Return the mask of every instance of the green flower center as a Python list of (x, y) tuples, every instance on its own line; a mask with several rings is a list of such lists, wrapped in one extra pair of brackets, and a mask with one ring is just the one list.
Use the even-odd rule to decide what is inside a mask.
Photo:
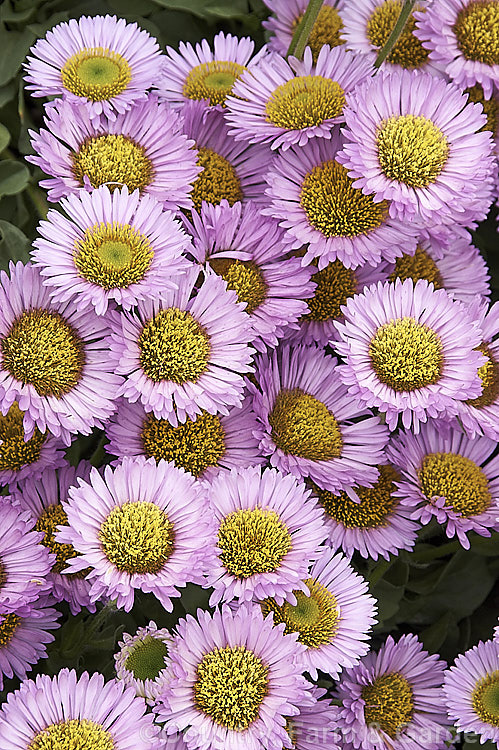
[(466, 59), (480, 62), (489, 65), (499, 64), (499, 2), (495, 0), (471, 0), (458, 14), (453, 28), (458, 46), (463, 55)]
[(487, 357), (486, 362), (479, 368), (477, 373), (480, 378), (482, 385), (482, 392), (480, 396), (474, 399), (467, 400), (465, 403), (476, 408), (482, 408), (490, 405), (494, 403), (499, 395), (499, 365), (494, 358), (491, 351), (487, 345), (484, 343), (474, 350), (479, 351)]
[(61, 71), (63, 86), (73, 94), (84, 97), (94, 102), (111, 99), (123, 92), (131, 81), (132, 75), (128, 62), (116, 52), (99, 47), (83, 49), (68, 59)]
[(414, 708), (413, 691), (407, 679), (401, 674), (394, 672), (379, 677), (371, 684), (364, 687), (361, 694), (365, 702), (364, 713), (365, 722), (368, 726), (374, 725), (394, 739), (399, 730), (410, 722)]
[(438, 382), (441, 376), (443, 364), (442, 345), (440, 339), (432, 329), (410, 317), (393, 320), (379, 328), (372, 339), (369, 348), (369, 354), (374, 371), (382, 382), (399, 392), (413, 391)]
[(301, 129), (318, 125), (326, 120), (338, 117), (341, 113), (345, 104), (345, 97), (343, 89), (336, 81), (320, 76), (303, 76), (296, 77), (277, 87), (266, 104), (266, 120), (277, 126), (288, 130)]
[(11, 614), (0, 615), (1, 619), (0, 624), (0, 647), (3, 647), (9, 644), (13, 637), (22, 619), (17, 614), (10, 613)]
[(338, 259), (328, 264), (324, 269), (313, 274), (312, 281), (316, 284), (315, 295), (306, 301), (311, 311), (303, 319), (321, 322), (341, 318), (341, 306), (346, 304), (348, 299), (357, 292), (357, 282), (354, 270), (345, 267)]
[(194, 67), (188, 74), (183, 87), (183, 93), (186, 98), (197, 100), (209, 100), (210, 105), (221, 105), (225, 107), (226, 97), (231, 94), (234, 83), (239, 79), (246, 69), (243, 65), (230, 61), (217, 61), (201, 63)]
[(499, 670), (497, 670), (478, 681), (472, 693), (472, 702), (473, 708), (483, 722), (484, 722), (499, 728)]
[[(409, 69), (419, 68), (427, 62), (429, 52), (422, 45), (421, 41), (414, 35), (415, 21), (413, 14), (411, 13), (402, 32), (387, 59), (391, 63)], [(370, 15), (367, 24), (367, 36), (373, 47), (380, 49), (385, 45), (400, 15), (402, 4), (401, 0), (386, 0), (382, 4), (377, 6)]]
[(142, 192), (153, 180), (154, 174), (152, 164), (143, 147), (136, 143), (129, 137), (119, 134), (107, 134), (88, 137), (80, 146), (78, 151), (72, 154), (73, 166), (72, 170), (75, 178), (83, 187), (85, 175), (94, 188), (106, 184), (112, 192), (117, 187), (127, 186), (130, 193), (137, 189)]
[(225, 198), (231, 206), (243, 199), (243, 195), (240, 181), (235, 169), (229, 161), (220, 154), (206, 147), (199, 147), (197, 163), (204, 168), (193, 184), (191, 196), (195, 209), (199, 212), (203, 201), (217, 206)]
[(260, 269), (253, 261), (241, 261), (237, 259), (223, 258), (215, 258), (209, 260), (210, 265), (214, 271), (226, 281), (229, 289), (236, 291), (239, 302), (246, 303), (245, 313), (250, 314), (256, 309), (265, 301), (267, 294), (267, 285)]
[(196, 708), (206, 714), (217, 724), (231, 730), (244, 731), (258, 718), (260, 707), (268, 691), (268, 667), (251, 651), (242, 646), (227, 646), (223, 648), (218, 648), (206, 654), (198, 665), (196, 682), (193, 689)]
[(492, 500), (488, 479), (483, 471), (475, 462), (468, 458), (455, 453), (432, 453), (425, 456), (418, 474), (421, 490), (428, 499), (436, 496), (445, 498), (445, 506), (452, 509), (457, 513), (465, 518), (483, 513), (490, 507)]
[(100, 725), (86, 719), (71, 719), (53, 724), (38, 732), (27, 748), (27, 750), (116, 750), (116, 746), (110, 733)]
[(36, 427), (31, 438), (25, 442), (24, 438), (25, 434), (23, 424), (24, 412), (20, 410), (18, 404), (14, 402), (5, 416), (0, 413), (0, 471), (10, 470), (18, 471), (24, 466), (39, 461), (42, 447), (47, 437), (47, 433), (42, 434)]
[[(327, 43), (331, 48), (345, 43), (340, 34), (343, 27), (343, 23), (336, 8), (324, 5), (321, 9), (315, 22), (308, 39), (307, 44), (311, 49), (314, 63), (316, 63), (321, 49)], [(293, 22), (293, 32), (303, 17), (303, 13)]]
[(414, 284), (421, 279), (433, 284), (435, 289), (441, 289), (443, 286), (443, 281), (437, 265), (424, 249), (418, 246), (414, 255), (403, 254), (402, 256), (396, 259), (395, 267), (388, 279), (393, 283), (398, 277), (402, 282), (408, 279), (412, 279)]
[(159, 638), (148, 634), (142, 640), (138, 640), (133, 646), (132, 650), (125, 662), (125, 668), (132, 673), (135, 679), (142, 680), (155, 680), (166, 665), (165, 659), (168, 655), (168, 648), (164, 641)]

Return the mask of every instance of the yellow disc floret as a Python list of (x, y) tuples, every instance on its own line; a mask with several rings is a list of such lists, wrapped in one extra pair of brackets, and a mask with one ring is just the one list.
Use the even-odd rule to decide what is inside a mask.
[[(414, 35), (415, 25), (415, 18), (411, 13), (396, 43), (387, 58), (387, 62), (409, 69), (419, 68), (427, 62), (429, 53), (423, 46), (420, 40)], [(381, 49), (387, 41), (400, 15), (403, 3), (399, 0), (386, 0), (381, 4), (376, 6), (369, 17), (366, 30), (368, 39), (374, 48)]]
[(118, 750), (110, 733), (99, 724), (87, 719), (68, 719), (48, 726), (37, 733), (28, 746), (26, 750)]
[(111, 99), (123, 92), (131, 81), (132, 73), (129, 65), (125, 58), (119, 54), (106, 48), (98, 47), (96, 48), (86, 48), (80, 51), (67, 60), (61, 71), (63, 86), (74, 95), (84, 97), (94, 102)]
[(232, 61), (223, 61), (217, 60), (199, 64), (189, 72), (183, 86), (183, 95), (187, 98), (197, 100), (208, 100), (211, 105), (221, 105), (225, 107), (226, 97), (231, 94), (233, 86), (246, 69), (245, 66)]
[(357, 282), (355, 272), (351, 269), (345, 267), (338, 259), (328, 264), (324, 269), (314, 273), (311, 280), (316, 284), (315, 294), (312, 298), (306, 300), (310, 310), (303, 319), (321, 322), (341, 318), (341, 306), (346, 304), (347, 300), (357, 292)]
[(375, 725), (392, 738), (405, 726), (410, 722), (414, 709), (413, 691), (407, 679), (400, 673), (395, 672), (383, 675), (375, 679), (373, 683), (365, 686), (362, 690), (361, 696), (365, 702), (364, 713), (364, 718), (367, 725)]
[(281, 128), (288, 130), (296, 130), (318, 125), (327, 120), (338, 117), (342, 113), (345, 102), (345, 95), (343, 89), (336, 81), (316, 75), (296, 77), (277, 87), (273, 92), (265, 107), (267, 121)]
[(413, 255), (404, 254), (396, 260), (394, 269), (388, 278), (393, 283), (398, 277), (402, 282), (410, 278), (415, 283), (421, 279), (425, 280), (433, 285), (435, 289), (441, 289), (443, 286), (442, 276), (436, 263), (424, 249), (418, 246)]
[(77, 152), (72, 153), (72, 170), (75, 178), (82, 187), (85, 176), (94, 188), (106, 184), (112, 192), (116, 187), (120, 188), (126, 185), (130, 193), (137, 189), (142, 192), (152, 181), (154, 176), (153, 166), (143, 147), (127, 136), (119, 134), (106, 134), (97, 136), (91, 136), (81, 143)]
[(204, 147), (199, 147), (197, 163), (204, 168), (194, 182), (191, 197), (195, 208), (199, 213), (203, 201), (217, 206), (224, 198), (232, 206), (235, 202), (243, 200), (243, 195), (240, 180), (234, 167), (226, 158), (211, 149)]
[(466, 59), (475, 61), (489, 65), (499, 65), (499, 0), (471, 0), (466, 6), (461, 9), (457, 15), (456, 22), (453, 27), (458, 47)]
[[(338, 46), (344, 44), (344, 40), (341, 37), (341, 31), (344, 26), (337, 9), (328, 5), (323, 5), (319, 12), (316, 20), (308, 38), (307, 44), (311, 49), (314, 63), (316, 63), (321, 49), (326, 44), (332, 47)], [(294, 22), (292, 27), (293, 32), (304, 16), (300, 15)]]
[(0, 614), (0, 647), (3, 647), (10, 643), (22, 619), (17, 615), (13, 613), (5, 614)]
[[(59, 542), (55, 540), (55, 534), (59, 525), (67, 526), (68, 522), (67, 515), (60, 503), (56, 503), (46, 507), (37, 519), (34, 530), (45, 534), (41, 542), (53, 553), (57, 556), (51, 572), (60, 573), (66, 569), (68, 560), (77, 556), (77, 552), (72, 545)], [(69, 577), (84, 577), (89, 570), (69, 575)]]
[(454, 510), (454, 512), (466, 518), (483, 513), (491, 506), (492, 498), (488, 480), (482, 468), (469, 458), (455, 453), (432, 453), (425, 456), (418, 474), (421, 490), (428, 499), (435, 497), (445, 497), (445, 506)]
[(265, 301), (267, 294), (267, 286), (262, 272), (255, 262), (251, 261), (242, 261), (237, 259), (223, 258), (215, 258), (210, 259), (209, 263), (213, 270), (225, 280), (229, 289), (236, 291), (239, 302), (246, 303), (245, 313), (250, 314), (255, 310)]
[(495, 402), (499, 395), (499, 366), (489, 347), (484, 343), (475, 349), (480, 352), (487, 358), (485, 363), (479, 367), (478, 372), (482, 385), (482, 393), (474, 399), (467, 400), (465, 403), (478, 409), (489, 406)]
[(47, 437), (47, 433), (42, 434), (36, 427), (31, 438), (26, 442), (23, 424), (24, 413), (19, 408), (18, 403), (14, 402), (5, 416), (0, 414), (0, 471), (12, 470), (17, 472), (24, 466), (34, 463), (40, 459), (42, 447)]
[(473, 708), (483, 722), (492, 726), (499, 727), (499, 670), (495, 670), (478, 681), (473, 690), (471, 698)]
[(481, 131), (488, 130), (494, 135), (497, 135), (499, 124), (499, 104), (498, 100), (494, 94), (486, 100), (482, 86), (479, 83), (471, 87), (464, 90), (469, 95), (469, 101), (475, 103), (480, 103), (487, 118), (486, 124), (482, 126)]

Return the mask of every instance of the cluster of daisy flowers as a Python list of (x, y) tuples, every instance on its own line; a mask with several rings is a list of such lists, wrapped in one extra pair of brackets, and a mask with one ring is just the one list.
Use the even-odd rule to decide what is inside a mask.
[[(489, 271), (469, 234), (487, 214), (498, 193), (496, 143), (499, 72), (499, 0), (436, 0), (418, 3), (379, 71), (376, 60), (402, 10), (401, 0), (361, 0), (323, 3), (301, 60), (285, 53), (307, 7), (306, 0), (268, 0), (270, 43), (257, 53), (251, 40), (225, 35), (163, 52), (147, 32), (114, 17), (84, 17), (57, 25), (35, 44), (25, 65), (27, 88), (35, 97), (46, 97), (44, 128), (32, 134), (33, 162), (47, 175), (41, 182), (55, 206), (40, 224), (28, 265), (19, 263), (0, 275), (0, 519), (0, 676), (23, 680), (0, 710), (1, 750), (259, 750), (337, 750), (444, 750), (455, 731), (475, 731), (482, 740), (499, 741), (499, 639), (479, 643), (449, 667), (410, 633), (369, 650), (377, 604), (351, 562), (353, 554), (376, 560), (413, 549), (419, 529), (430, 522), (468, 549), (471, 535), (489, 536), (499, 530), (499, 305), (490, 305)], [(115, 656), (116, 680), (68, 671), (25, 679), (59, 628), (57, 603), (65, 602), (73, 614), (110, 605), (130, 612), (138, 591), (154, 596), (170, 612), (188, 583), (210, 590), (209, 608), (181, 619), (171, 631), (151, 623), (124, 637)], [(106, 436), (106, 465), (69, 464), (64, 451), (76, 438), (99, 430)], [(317, 687), (319, 672), (329, 676), (332, 691)]]

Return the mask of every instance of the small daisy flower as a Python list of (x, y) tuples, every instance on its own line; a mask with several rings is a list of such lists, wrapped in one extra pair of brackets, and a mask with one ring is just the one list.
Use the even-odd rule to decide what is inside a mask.
[(472, 439), (453, 429), (439, 430), (439, 425), (430, 421), (422, 426), (419, 436), (407, 431), (401, 432), (388, 447), (389, 458), (399, 469), (403, 476), (403, 481), (398, 482), (398, 489), (394, 494), (399, 497), (404, 497), (413, 507), (412, 517), (426, 525), (434, 517), (445, 527), (448, 538), (456, 535), (464, 548), (469, 549), (468, 531), (474, 531), (483, 536), (490, 536), (492, 530), (499, 530), (499, 456), (492, 457), (497, 446), (497, 442), (485, 437)]
[(382, 461), (389, 432), (377, 417), (349, 397), (346, 387), (341, 382), (336, 359), (327, 355), (320, 348), (284, 345), (272, 355), (257, 357), (257, 387), (253, 386), (254, 406), (260, 426), (255, 435), (259, 438), (262, 453), (270, 457), (270, 463), (284, 473), (290, 473), (299, 478), (309, 477), (321, 487), (335, 492), (357, 482), (371, 484), (379, 477), (376, 465)]
[(457, 84), (463, 87), (472, 86), (477, 83), (481, 85), (487, 98), (491, 96), (494, 90), (494, 84), (499, 84), (499, 37), (497, 31), (499, 23), (499, 7), (496, 0), (441, 0), (436, 7), (434, 3), (423, 13), (417, 14), (419, 24), (416, 34), (429, 52), (430, 59), (443, 68), (446, 74)]
[(159, 44), (145, 31), (140, 29), (136, 23), (128, 24), (122, 19), (107, 15), (93, 17), (83, 16), (78, 20), (72, 19), (67, 23), (61, 23), (54, 27), (32, 47), (25, 63), (27, 88), (36, 97), (61, 96), (73, 103), (86, 102), (91, 116), (95, 118), (103, 113), (112, 119), (146, 96), (147, 89), (154, 83), (160, 58)]
[(41, 542), (55, 557), (50, 571), (47, 576), (51, 594), (56, 602), (67, 601), (73, 615), (79, 613), (83, 607), (94, 613), (96, 606), (90, 599), (90, 582), (84, 579), (88, 569), (77, 573), (64, 574), (69, 559), (78, 555), (72, 545), (56, 542), (55, 535), (59, 526), (68, 526), (68, 519), (61, 502), (67, 500), (69, 488), (76, 484), (77, 477), (88, 481), (91, 465), (81, 461), (77, 468), (67, 465), (57, 471), (53, 468), (48, 468), (36, 479), (30, 477), (21, 483), (12, 494), (13, 501), (23, 510), (30, 514), (33, 530), (44, 534)]
[(90, 193), (84, 191), (61, 200), (60, 205), (67, 217), (58, 211), (49, 210), (46, 221), (40, 223), (38, 230), (41, 237), (35, 240), (32, 258), (49, 288), (52, 300), (59, 303), (71, 300), (79, 307), (93, 306), (98, 316), (106, 313), (110, 299), (128, 310), (139, 300), (161, 296), (164, 289), (176, 289), (176, 276), (184, 272), (187, 263), (181, 254), (191, 243), (170, 212), (164, 212), (162, 205), (148, 195), (139, 196), (137, 189), (130, 195), (126, 187), (112, 192), (104, 185)]
[(286, 718), (286, 730), (290, 738), (294, 750), (340, 750), (340, 746), (336, 743), (337, 731), (337, 707), (331, 704), (329, 700), (322, 697), (326, 694), (325, 689), (311, 686), (310, 691), (316, 703), (299, 706), (300, 713), (295, 716)]
[(46, 106), (45, 129), (30, 132), (35, 155), (25, 158), (41, 168), (51, 178), (40, 181), (40, 185), (48, 190), (48, 199), (53, 202), (83, 189), (90, 191), (105, 184), (112, 190), (126, 185), (130, 194), (137, 189), (141, 194), (149, 194), (165, 207), (175, 211), (180, 207), (188, 208), (192, 205), (189, 196), (194, 181), (199, 173), (193, 145), (182, 132), (182, 119), (152, 94), (112, 120), (103, 114), (97, 119), (91, 119), (85, 105), (77, 106), (64, 99)]
[(180, 596), (177, 586), (182, 588), (187, 582), (204, 583), (203, 568), (211, 541), (211, 520), (207, 514), (207, 499), (202, 486), (189, 474), (166, 462), (125, 457), (117, 468), (106, 467), (103, 477), (93, 468), (88, 483), (78, 479), (78, 486), (70, 488), (68, 501), (62, 503), (70, 526), (61, 526), (55, 538), (58, 543), (71, 544), (80, 555), (67, 560), (71, 573), (77, 573), (90, 567), (86, 577), (91, 583), (90, 597), (93, 602), (105, 596), (117, 600), (117, 606), (128, 611), (133, 607), (135, 589), (154, 594), (168, 612), (173, 610), (172, 598)]
[(0, 272), (0, 410), (6, 415), (15, 401), (24, 413), (23, 426), (27, 437), (37, 436), (36, 429), (43, 434), (47, 429), (69, 445), (72, 433), (89, 434), (94, 426), (100, 427), (113, 411), (117, 388), (121, 385), (123, 379), (114, 374), (109, 363), (109, 331), (106, 322), (89, 309), (80, 310), (71, 302), (55, 303), (50, 300), (49, 290), (44, 286), (38, 268), (20, 263), (10, 265), (10, 277), (4, 272)]
[(169, 733), (185, 729), (184, 740), (189, 750), (231, 747), (235, 750), (280, 750), (291, 745), (289, 736), (285, 729), (285, 719), (297, 715), (301, 704), (314, 701), (295, 659), (305, 648), (297, 643), (295, 634), (283, 635), (283, 628), (274, 628), (270, 617), (264, 619), (258, 608), (243, 605), (234, 613), (226, 606), (212, 614), (198, 609), (197, 619), (189, 615), (177, 624), (177, 633), (171, 651), (172, 672), (176, 676), (165, 688), (156, 708), (160, 721), (165, 721)]
[(250, 201), (244, 206), (238, 202), (232, 207), (224, 199), (220, 205), (203, 204), (200, 214), (192, 213), (192, 224), (186, 220), (184, 224), (192, 236), (194, 249), (190, 251), (198, 263), (202, 264), (206, 271), (216, 273), (226, 281), (228, 288), (235, 290), (239, 302), (245, 303), (245, 311), (250, 317), (254, 338), (252, 343), (260, 352), (277, 345), (286, 327), (294, 327), (301, 316), (308, 311), (307, 298), (312, 295), (311, 269), (303, 267), (299, 258), (283, 258), (282, 232), (276, 221), (262, 216), (257, 207)]
[(338, 156), (339, 161), (345, 166), (356, 187), (368, 194), (374, 194), (374, 201), (389, 201), (389, 215), (402, 219), (415, 219), (420, 222), (469, 224), (469, 210), (477, 210), (476, 219), (484, 218), (490, 204), (483, 198), (475, 208), (477, 192), (483, 190), (485, 181), (488, 190), (492, 190), (494, 162), (490, 132), (480, 130), (487, 120), (480, 107), (468, 101), (468, 96), (454, 85), (424, 72), (397, 70), (381, 74), (356, 88), (345, 111), (346, 128), (343, 132), (347, 142)]
[(490, 640), (485, 642), (480, 641), (477, 645), (457, 657), (455, 664), (445, 672), (444, 692), (449, 718), (454, 721), (458, 732), (473, 732), (479, 735), (481, 744), (486, 741), (499, 742), (499, 703), (498, 699), (499, 689), (499, 641)]
[(277, 156), (266, 177), (269, 186), (266, 191), (271, 205), (262, 212), (280, 220), (280, 226), (286, 230), (284, 239), (290, 250), (308, 246), (303, 260), (305, 264), (318, 257), (319, 271), (334, 260), (338, 260), (348, 268), (355, 268), (366, 263), (374, 266), (383, 259), (393, 261), (404, 252), (411, 254), (416, 249), (416, 227), (390, 218), (388, 201), (375, 202), (374, 197), (355, 187), (345, 168), (337, 160), (339, 149), (343, 142), (338, 134), (332, 133), (331, 140), (313, 139), (301, 148), (292, 147)]
[[(265, 5), (275, 14), (263, 22), (263, 26), (272, 34), (269, 40), (269, 48), (285, 57), (297, 26), (302, 19), (308, 4), (308, 0), (264, 0)], [(313, 58), (316, 61), (324, 44), (335, 47), (344, 43), (342, 32), (343, 28), (342, 16), (344, 4), (343, 0), (325, 0), (312, 29), (308, 39), (308, 44), (312, 50)]]
[(64, 444), (47, 431), (42, 434), (36, 427), (30, 438), (25, 434), (24, 425), (24, 412), (20, 410), (18, 403), (14, 401), (4, 416), (0, 412), (0, 486), (8, 485), (22, 481), (28, 477), (38, 477), (47, 466), (57, 468), (64, 465)]
[(262, 464), (266, 461), (259, 451), (258, 441), (252, 434), (257, 428), (256, 416), (252, 408), (252, 400), (248, 395), (240, 407), (232, 407), (227, 415), (202, 412), (192, 419), (188, 418), (183, 423), (173, 426), (168, 420), (155, 417), (152, 412), (147, 412), (140, 403), (131, 404), (124, 399), (120, 402), (117, 410), (106, 425), (106, 434), (109, 440), (106, 450), (116, 456), (142, 456), (155, 459), (157, 463), (161, 460), (173, 461), (176, 466), (189, 472), (197, 478), (205, 480), (213, 478), (221, 470)]
[(189, 101), (183, 106), (184, 131), (196, 144), (199, 175), (195, 181), (190, 195), (195, 209), (199, 212), (203, 201), (213, 204), (218, 204), (225, 199), (231, 206), (238, 201), (256, 200), (263, 201), (265, 185), (263, 176), (268, 168), (271, 156), (267, 148), (259, 145), (250, 146), (244, 143), (237, 143), (228, 133), (228, 128), (222, 112), (215, 109), (207, 109), (203, 101)]
[(0, 690), (3, 690), (3, 677), (11, 678), (15, 675), (22, 681), (35, 663), (47, 657), (46, 644), (53, 642), (55, 638), (50, 631), (61, 627), (57, 620), (62, 614), (48, 605), (52, 602), (52, 598), (44, 597), (30, 605), (26, 605), (9, 614), (0, 613)]
[(210, 106), (224, 108), (227, 95), (231, 94), (234, 84), (246, 70), (252, 71), (257, 63), (268, 54), (264, 46), (253, 58), (254, 42), (248, 37), (240, 38), (221, 32), (213, 38), (213, 51), (205, 38), (194, 47), (189, 43), (179, 42), (179, 53), (171, 47), (167, 47), (160, 74), (157, 88), (162, 98), (174, 106), (178, 106), (189, 100), (202, 100)]
[(114, 371), (128, 377), (116, 395), (123, 395), (131, 402), (141, 401), (145, 409), (152, 410), (157, 419), (168, 419), (173, 426), (185, 422), (187, 417), (193, 419), (204, 410), (212, 414), (219, 412), (227, 414), (230, 407), (242, 403), (244, 385), (243, 374), (251, 370), (250, 361), (253, 350), (247, 345), (252, 338), (250, 321), (234, 291), (228, 290), (224, 280), (213, 274), (204, 277), (199, 288), (195, 290), (200, 270), (193, 265), (189, 272), (178, 278), (178, 291), (164, 291), (162, 300), (139, 301), (134, 312), (113, 315), (111, 319), (113, 345), (108, 355)]
[(400, 549), (410, 550), (414, 546), (420, 525), (411, 519), (412, 505), (402, 497), (396, 497), (397, 483), (402, 477), (392, 464), (378, 465), (379, 477), (373, 487), (360, 486), (350, 487), (337, 494), (322, 489), (311, 482), (312, 491), (325, 511), (325, 523), (328, 534), (327, 543), (335, 550), (341, 549), (349, 559), (356, 550), (365, 558), (371, 557), (376, 561), (380, 555), (388, 560), (391, 554), (397, 555)]
[(267, 598), (260, 603), (264, 616), (272, 612), (275, 626), (284, 622), (285, 633), (298, 632), (298, 641), (308, 647), (300, 658), (303, 670), (309, 673), (313, 679), (317, 679), (319, 669), (336, 679), (343, 667), (353, 667), (369, 650), (369, 633), (375, 621), (376, 608), (374, 599), (369, 595), (367, 582), (353, 570), (344, 556), (340, 554), (333, 555), (327, 547), (311, 568), (308, 577), (304, 582), (306, 589), (292, 591), (296, 602), (286, 601), (279, 605), (274, 598)]
[(343, 704), (338, 713), (338, 724), (347, 728), (347, 740), (354, 749), (370, 750), (444, 750), (450, 737), (447, 727), (447, 722), (442, 688), (445, 664), (436, 654), (430, 655), (425, 651), (415, 635), (404, 635), (396, 643), (390, 635), (378, 653), (371, 652), (361, 660), (360, 664), (343, 672), (337, 690), (337, 696)]
[(306, 48), (303, 61), (292, 58), (288, 61), (276, 54), (241, 76), (234, 86), (233, 93), (227, 100), (226, 119), (230, 126), (229, 133), (237, 140), (243, 140), (253, 143), (270, 143), (273, 150), (281, 147), (284, 151), (292, 145), (302, 146), (310, 139), (316, 137), (330, 139), (333, 126), (343, 120), (342, 113), (350, 92), (355, 86), (369, 77), (373, 71), (369, 62), (340, 47), (332, 49), (326, 45), (320, 52), (315, 66), (310, 48)]
[(78, 679), (75, 670), (62, 669), (56, 676), (38, 675), (35, 680), (24, 680), (19, 690), (9, 694), (0, 711), (0, 730), (4, 750), (42, 750), (60, 747), (85, 747), (106, 750), (150, 750), (159, 746), (159, 730), (153, 723), (152, 715), (146, 712), (146, 705), (142, 698), (135, 696), (134, 691), (115, 679), (105, 683), (102, 674), (96, 673), (90, 675), (85, 671)]
[(375, 407), (386, 414), (387, 423), (391, 430), (395, 430), (400, 414), (405, 428), (412, 426), (417, 433), (419, 423), (448, 412), (455, 413), (455, 401), (474, 398), (480, 394), (480, 380), (476, 371), (484, 362), (484, 356), (474, 349), (480, 344), (480, 331), (476, 322), (462, 303), (453, 301), (444, 290), (437, 290), (426, 281), (420, 280), (414, 285), (412, 278), (402, 282), (397, 278), (394, 284), (389, 283), (373, 285), (349, 300), (344, 308), (344, 322), (335, 323), (342, 341), (334, 346), (346, 360), (346, 366), (339, 371), (349, 394), (369, 407)]
[(123, 641), (119, 642), (119, 652), (114, 656), (116, 674), (118, 679), (123, 681), (125, 685), (133, 687), (137, 695), (144, 697), (149, 704), (153, 705), (160, 693), (166, 676), (167, 661), (172, 638), (168, 630), (164, 628), (160, 630), (152, 620), (148, 626), (139, 628), (133, 636), (127, 633), (123, 633)]
[(216, 558), (212, 560), (207, 581), (214, 589), (209, 605), (236, 598), (240, 601), (249, 601), (254, 597), (259, 600), (272, 595), (280, 604), (295, 587), (309, 593), (302, 579), (306, 577), (310, 563), (317, 559), (319, 547), (325, 537), (321, 508), (311, 500), (307, 502), (310, 492), (292, 476), (282, 474), (274, 469), (267, 469), (262, 472), (258, 466), (220, 473), (210, 484), (208, 491), (211, 509), (217, 527)]
[(0, 536), (0, 614), (8, 614), (18, 611), (22, 606), (33, 602), (48, 589), (47, 575), (50, 570), (54, 557), (41, 543), (43, 535), (32, 530), (32, 524), (29, 514), (14, 506), (9, 497), (0, 497), (0, 513), (2, 532)]

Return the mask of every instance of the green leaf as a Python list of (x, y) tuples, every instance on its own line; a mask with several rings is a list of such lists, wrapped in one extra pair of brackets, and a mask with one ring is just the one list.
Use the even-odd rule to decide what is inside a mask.
[(480, 744), (480, 736), (475, 734), (471, 732), (466, 732), (463, 734), (464, 740), (462, 747), (462, 750), (497, 750), (497, 745), (490, 740), (484, 743), (485, 744)]
[(393, 585), (384, 580), (380, 580), (371, 590), (371, 594), (377, 599), (378, 605), (378, 615), (379, 627), (387, 620), (397, 613), (399, 608), (399, 604), (405, 590), (401, 587)]
[(5, 195), (14, 195), (23, 191), (26, 187), (30, 178), (29, 170), (22, 164), (14, 160), (5, 160), (0, 162), (0, 198)]
[(19, 261), (26, 262), (29, 260), (29, 252), (28, 254), (29, 241), (25, 234), (14, 225), (4, 220), (0, 220), (0, 267), (6, 270), (8, 267), (8, 262), (11, 260), (15, 262)]
[(157, 5), (172, 10), (178, 10), (187, 12), (204, 20), (208, 17), (223, 19), (236, 18), (248, 12), (248, 6), (246, 0), (153, 0)]
[(2, 86), (14, 78), (20, 69), (30, 47), (36, 39), (35, 33), (28, 28), (23, 29), (22, 31), (8, 30), (4, 27), (0, 27), (0, 43), (2, 51), (0, 58), (0, 86)]
[(8, 145), (10, 141), (10, 134), (8, 130), (5, 126), (0, 123), (0, 152), (2, 152)]
[(438, 653), (438, 652), (446, 637), (448, 632), (449, 626), (453, 619), (451, 613), (447, 612), (433, 624), (421, 632), (420, 637), (426, 649), (431, 653)]

